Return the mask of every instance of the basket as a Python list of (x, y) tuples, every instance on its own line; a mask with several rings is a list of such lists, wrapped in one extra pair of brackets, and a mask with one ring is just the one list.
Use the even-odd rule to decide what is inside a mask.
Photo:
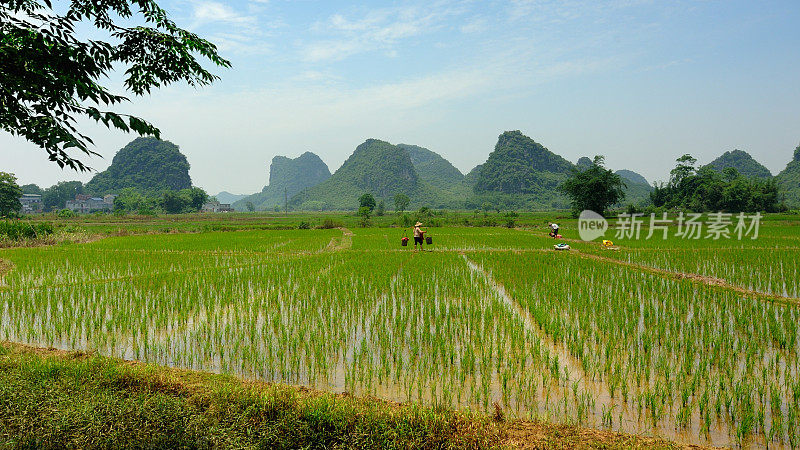
[(401, 246), (407, 246), (408, 244), (409, 239), (408, 237), (404, 237), (402, 238), (401, 239)]
[(425, 238), (425, 241), (427, 245), (431, 245), (432, 243), (432, 237), (429, 236)]

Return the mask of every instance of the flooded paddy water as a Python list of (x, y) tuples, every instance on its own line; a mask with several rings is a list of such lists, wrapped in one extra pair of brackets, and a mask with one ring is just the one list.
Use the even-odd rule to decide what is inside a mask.
[[(691, 280), (679, 280), (604, 260), (593, 260), (551, 251), (553, 240), (526, 230), (434, 228), (435, 245), (425, 252), (390, 246), (386, 229), (294, 230), (123, 237), (67, 247), (5, 250), (0, 257), (14, 265), (0, 288), (0, 338), (35, 345), (96, 351), (100, 354), (269, 381), (298, 384), (329, 391), (493, 412), (497, 404), (509, 418), (536, 418), (668, 438), (679, 442), (711, 445), (798, 446), (800, 400), (798, 307)], [(689, 259), (699, 257), (675, 243), (676, 260), (643, 259), (643, 263), (684, 270), (692, 267), (756, 289), (796, 293), (797, 261), (780, 254), (774, 256), (775, 270), (747, 270), (737, 278), (739, 258), (702, 263)], [(646, 251), (613, 255), (629, 263)]]

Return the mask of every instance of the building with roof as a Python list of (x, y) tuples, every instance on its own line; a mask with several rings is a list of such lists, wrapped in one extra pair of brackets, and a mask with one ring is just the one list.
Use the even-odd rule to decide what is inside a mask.
[(24, 214), (36, 213), (40, 213), (43, 211), (42, 196), (38, 194), (23, 194), (19, 199), (22, 206), (21, 212)]

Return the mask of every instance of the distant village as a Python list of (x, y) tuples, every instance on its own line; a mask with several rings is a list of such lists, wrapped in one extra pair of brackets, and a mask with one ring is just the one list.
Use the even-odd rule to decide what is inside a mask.
[[(109, 194), (102, 197), (93, 197), (89, 195), (81, 194), (77, 194), (74, 199), (66, 202), (65, 209), (80, 214), (88, 214), (98, 212), (111, 212), (114, 208), (114, 201), (117, 195)], [(43, 213), (44, 209), (42, 199), (42, 195), (36, 194), (23, 194), (20, 198), (20, 202), (22, 206), (21, 213), (26, 214), (32, 214)], [(211, 199), (202, 206), (201, 212), (213, 213), (232, 212), (234, 211), (230, 204), (224, 203)]]
[[(115, 195), (109, 194), (102, 197), (93, 197), (89, 195), (77, 194), (74, 199), (66, 202), (65, 208), (74, 212), (79, 213), (108, 212), (113, 210)], [(22, 206), (21, 213), (26, 214), (39, 213), (43, 212), (42, 196), (38, 194), (23, 194), (20, 198), (20, 202)]]

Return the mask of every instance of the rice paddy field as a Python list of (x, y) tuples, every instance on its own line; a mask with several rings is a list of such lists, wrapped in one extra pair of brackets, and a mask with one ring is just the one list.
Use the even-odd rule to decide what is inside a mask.
[(178, 367), (233, 374), (250, 379), (303, 385), (330, 391), (489, 412), (500, 406), (509, 418), (537, 419), (667, 438), (689, 444), (796, 447), (800, 446), (800, 342), (797, 325), (800, 318), (800, 224), (789, 217), (763, 221), (758, 239), (687, 240), (681, 239), (615, 240), (616, 251), (577, 240), (576, 223), (567, 221), (562, 231), (573, 250), (558, 253), (543, 227), (507, 228), (443, 227), (430, 229), (434, 244), (421, 253), (400, 245), (401, 230), (396, 228), (268, 229), (117, 236), (86, 243), (0, 250), (4, 274), (0, 291), (0, 340), (61, 349), (77, 349)]

